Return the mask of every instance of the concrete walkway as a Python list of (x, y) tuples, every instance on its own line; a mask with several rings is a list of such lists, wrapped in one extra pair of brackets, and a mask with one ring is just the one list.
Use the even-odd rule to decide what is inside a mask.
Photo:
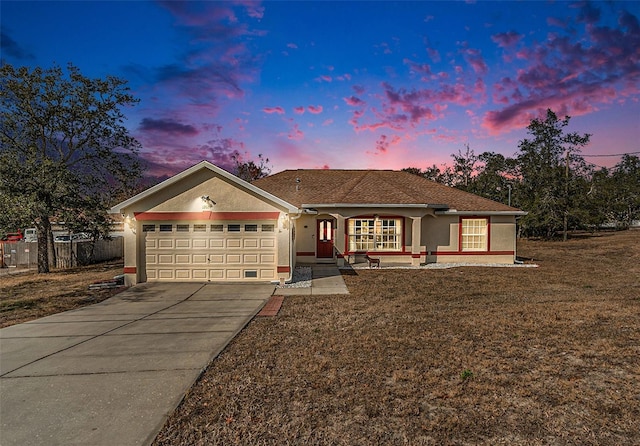
[(278, 288), (274, 294), (285, 296), (298, 295), (324, 295), (349, 294), (343, 278), (337, 266), (332, 264), (311, 264), (312, 272), (312, 276), (311, 287), (301, 288)]
[(139, 285), (98, 304), (9, 327), (0, 330), (0, 442), (1, 446), (22, 445), (148, 445), (204, 368), (253, 317), (274, 291), (274, 285), (156, 284)]

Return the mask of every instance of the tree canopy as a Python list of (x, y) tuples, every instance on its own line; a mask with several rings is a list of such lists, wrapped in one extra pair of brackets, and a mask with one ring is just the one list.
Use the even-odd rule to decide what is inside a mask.
[(264, 158), (262, 154), (258, 154), (258, 160), (256, 161), (242, 157), (238, 152), (234, 152), (231, 157), (234, 164), (231, 172), (238, 177), (248, 182), (251, 182), (267, 176), (271, 173), (271, 169), (269, 166), (269, 158)]
[(48, 246), (52, 243), (51, 223), (54, 219), (65, 224), (72, 229), (77, 228), (99, 234), (108, 232), (106, 212), (114, 196), (131, 187), (140, 178), (140, 165), (137, 155), (140, 145), (128, 132), (124, 125), (123, 109), (134, 105), (138, 102), (129, 92), (125, 81), (111, 76), (101, 79), (92, 79), (81, 74), (78, 68), (70, 64), (65, 73), (58, 65), (48, 69), (23, 67), (17, 68), (5, 63), (0, 69), (0, 140), (2, 147), (0, 153), (0, 206), (11, 210), (11, 221), (5, 222), (25, 226), (33, 224), (38, 230), (38, 272), (49, 272)]
[(600, 168), (586, 162), (580, 150), (588, 144), (591, 135), (566, 131), (570, 121), (569, 115), (561, 119), (549, 108), (544, 117), (533, 119), (527, 127), (528, 137), (519, 142), (518, 151), (513, 158), (492, 152), (484, 152), (478, 155), (467, 145), (456, 154), (452, 154), (452, 167), (446, 166), (438, 167), (434, 165), (424, 170), (414, 167), (403, 169), (408, 172), (507, 204), (512, 205), (529, 213), (519, 221), (520, 234), (524, 236), (537, 236), (549, 238), (561, 233), (566, 240), (569, 229), (592, 229), (613, 225), (619, 228), (629, 227), (634, 220), (640, 219), (640, 158), (632, 154), (623, 155), (621, 161), (612, 168)]

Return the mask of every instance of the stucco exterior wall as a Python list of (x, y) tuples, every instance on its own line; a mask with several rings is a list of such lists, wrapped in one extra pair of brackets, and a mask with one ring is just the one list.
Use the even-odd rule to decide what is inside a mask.
[[(514, 216), (486, 216), (489, 220), (489, 227), (488, 252), (462, 252), (459, 245), (460, 235), (460, 215), (438, 215), (433, 218), (423, 219), (422, 236), (426, 246), (426, 263), (501, 263), (510, 264), (515, 261), (516, 220)], [(477, 216), (483, 218), (481, 214)]]
[[(317, 217), (314, 215), (303, 215), (298, 219), (296, 221), (296, 235), (295, 244), (296, 262), (311, 262), (315, 261), (316, 243), (316, 225)], [(341, 236), (336, 232), (336, 237)]]
[(491, 232), (491, 251), (516, 251), (516, 227), (515, 218), (512, 216), (492, 216), (490, 228)]
[[(191, 224), (217, 222), (216, 212), (247, 212), (250, 219), (251, 213), (262, 212), (273, 212), (279, 215), (278, 221), (264, 221), (264, 223), (274, 223), (277, 242), (277, 271), (278, 279), (289, 279), (293, 267), (290, 263), (291, 248), (289, 216), (283, 210), (250, 191), (240, 188), (226, 179), (216, 176), (214, 172), (206, 170), (196, 172), (189, 176), (140, 200), (123, 210), (125, 217), (124, 232), (125, 280), (129, 285), (146, 281), (145, 244), (145, 234), (142, 230), (142, 222), (136, 220), (136, 214), (147, 212), (162, 213), (185, 213), (189, 212), (198, 213), (209, 211), (213, 213), (210, 220), (189, 220)], [(201, 196), (208, 196), (215, 204), (208, 203), (202, 200)], [(224, 223), (236, 223), (236, 221), (229, 220)], [(156, 223), (162, 222), (160, 215)], [(146, 221), (143, 223), (153, 223), (153, 221)]]

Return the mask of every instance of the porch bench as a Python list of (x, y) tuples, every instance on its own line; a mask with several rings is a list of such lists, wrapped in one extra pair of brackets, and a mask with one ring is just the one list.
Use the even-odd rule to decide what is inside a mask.
[(367, 260), (369, 267), (370, 268), (375, 267), (380, 268), (380, 259), (378, 258), (374, 258), (370, 257), (368, 253), (365, 255), (365, 259)]

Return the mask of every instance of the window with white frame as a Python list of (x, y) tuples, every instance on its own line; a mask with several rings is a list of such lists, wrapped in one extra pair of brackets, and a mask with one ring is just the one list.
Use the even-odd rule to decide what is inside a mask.
[(488, 219), (484, 218), (465, 218), (461, 220), (461, 251), (488, 251)]
[(348, 220), (349, 251), (402, 251), (402, 218), (375, 218), (354, 218)]

